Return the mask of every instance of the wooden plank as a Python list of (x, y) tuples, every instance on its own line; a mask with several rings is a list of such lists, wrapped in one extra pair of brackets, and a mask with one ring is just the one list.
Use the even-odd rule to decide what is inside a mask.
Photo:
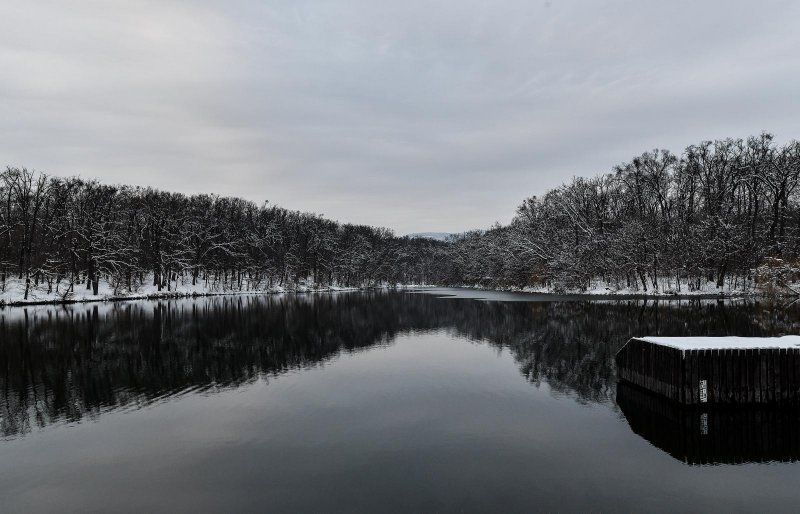
[(759, 360), (759, 373), (762, 399), (761, 403), (769, 403), (769, 356), (765, 350), (758, 350)]
[(732, 348), (725, 352), (725, 360), (723, 364), (725, 368), (725, 403), (729, 404), (733, 402), (733, 390), (736, 385), (734, 369), (736, 350)]
[(681, 352), (676, 349), (672, 352), (673, 358), (673, 391), (672, 398), (677, 401), (681, 401), (681, 394), (682, 382), (681, 380), (683, 363), (681, 357)]
[(787, 403), (790, 396), (791, 382), (791, 377), (789, 360), (791, 357), (791, 350), (783, 349), (779, 353), (779, 381), (780, 392), (779, 401), (780, 403), (785, 405)]
[(698, 359), (698, 353), (695, 349), (687, 352), (690, 360), (690, 367), (691, 375), (690, 384), (691, 392), (689, 404), (695, 404), (699, 403), (699, 393), (698, 382), (699, 378)]
[(771, 352), (773, 367), (773, 376), (772, 376), (774, 384), (774, 403), (780, 403), (781, 399), (781, 375), (780, 348)]
[(652, 353), (652, 359), (651, 361), (654, 390), (658, 393), (663, 395), (663, 391), (662, 384), (660, 378), (660, 365), (661, 353), (662, 347), (657, 345), (651, 345)]
[(686, 396), (684, 403), (690, 405), (694, 403), (693, 398), (694, 393), (693, 382), (694, 378), (693, 363), (693, 356), (691, 351), (684, 351), (684, 360)]
[(770, 361), (768, 352), (765, 350), (759, 350), (759, 369), (762, 392), (762, 403), (769, 403), (770, 391), (769, 368), (769, 363)]
[(670, 348), (666, 349), (665, 356), (665, 364), (667, 367), (665, 376), (667, 380), (668, 384), (667, 391), (668, 389), (668, 396), (670, 399), (674, 399), (674, 367), (675, 363), (674, 358), (674, 350)]
[(737, 352), (740, 357), (739, 367), (738, 365), (739, 376), (741, 381), (738, 390), (738, 403), (744, 403), (748, 401), (748, 390), (747, 386), (748, 374), (748, 367), (747, 354), (746, 350), (738, 350)]
[(753, 352), (754, 392), (755, 392), (754, 398), (754, 402), (758, 403), (762, 403), (763, 390), (761, 380), (761, 358), (759, 350), (755, 349)]
[(708, 399), (709, 403), (721, 403), (721, 396), (722, 396), (720, 384), (722, 379), (719, 372), (720, 358), (720, 354), (719, 350), (712, 350), (710, 353), (711, 374), (713, 382), (709, 384), (709, 397)]
[(772, 369), (773, 393), (774, 394), (773, 403), (781, 403), (781, 372), (780, 349), (775, 349), (770, 352), (772, 365)]
[(757, 403), (761, 403), (761, 386), (760, 381), (761, 377), (760, 370), (760, 358), (757, 350), (753, 350), (752, 360), (751, 365), (753, 369), (753, 402)]
[(671, 377), (672, 366), (671, 355), (671, 349), (663, 347), (662, 350), (662, 359), (661, 363), (663, 367), (661, 368), (662, 382), (665, 396), (671, 399), (671, 392), (672, 394), (671, 385), (672, 382)]
[(798, 354), (800, 351), (796, 349), (791, 351), (791, 357), (789, 360), (789, 364), (791, 380), (791, 403), (797, 404), (800, 399), (800, 378), (800, 355)]
[(650, 368), (651, 384), (651, 389), (657, 392), (660, 390), (660, 385), (657, 377), (658, 369), (658, 352), (659, 346), (654, 345), (650, 344)]
[(642, 386), (647, 387), (648, 383), (646, 373), (646, 359), (647, 345), (642, 343), (637, 353), (638, 359), (639, 364), (637, 369), (641, 376), (640, 378)]
[(654, 373), (655, 369), (654, 361), (655, 357), (655, 345), (651, 344), (647, 346), (647, 365), (649, 385), (649, 389), (655, 389), (655, 377)]
[(774, 381), (772, 353), (770, 350), (763, 349), (761, 353), (765, 364), (765, 376), (764, 376), (766, 392), (764, 403), (772, 403), (774, 400)]
[(783, 404), (787, 403), (787, 391), (788, 387), (787, 380), (787, 350), (784, 348), (779, 351), (779, 357), (778, 366), (780, 373), (778, 381), (779, 393), (779, 402)]
[(779, 356), (779, 352), (773, 349), (768, 351), (769, 358), (768, 363), (769, 365), (768, 370), (768, 374), (770, 385), (770, 403), (777, 403), (779, 397), (778, 384), (779, 365), (778, 360)]
[(792, 356), (792, 349), (787, 349), (784, 353), (782, 359), (782, 367), (784, 379), (784, 394), (783, 399), (785, 404), (789, 404), (792, 398), (791, 389), (793, 380), (791, 370), (792, 366), (790, 360)]
[(793, 353), (793, 349), (787, 349), (782, 361), (783, 366), (784, 382), (784, 402), (787, 404), (791, 403), (793, 396), (792, 390), (793, 380), (793, 372), (792, 367)]
[(761, 402), (760, 371), (760, 364), (758, 350), (752, 349), (747, 350), (749, 359), (749, 377), (748, 379), (750, 387), (748, 396), (750, 402), (759, 403)]
[(659, 382), (659, 387), (663, 394), (661, 395), (668, 396), (668, 381), (666, 377), (668, 370), (668, 364), (666, 360), (667, 349), (663, 346), (659, 348), (656, 371)]
[(708, 403), (719, 403), (719, 350), (717, 349), (707, 350), (708, 368)]
[[(702, 404), (703, 389), (701, 385), (704, 380), (708, 383), (707, 374), (707, 367), (706, 350), (697, 350), (698, 364), (698, 374), (696, 382), (697, 382), (698, 391), (697, 402)], [(707, 401), (707, 387), (706, 389), (706, 403)]]
[(716, 349), (708, 352), (709, 363), (710, 367), (709, 374), (711, 378), (709, 381), (709, 403), (720, 403), (721, 390), (720, 387), (720, 371), (719, 367), (720, 363), (720, 351)]
[(686, 404), (690, 403), (691, 391), (690, 384), (691, 374), (689, 361), (685, 352), (681, 350), (681, 384), (682, 394), (681, 401)]
[(728, 349), (720, 350), (719, 355), (718, 367), (719, 373), (719, 403), (728, 403), (729, 397), (728, 391), (729, 381), (727, 377), (727, 363), (729, 355), (732, 350)]
[(728, 396), (727, 393), (728, 380), (727, 382), (726, 371), (727, 371), (726, 364), (727, 355), (730, 350), (728, 349), (723, 349), (718, 352), (718, 360), (717, 364), (718, 374), (718, 391), (719, 395), (718, 399), (718, 403), (727, 403)]
[(792, 364), (793, 385), (792, 390), (793, 390), (794, 398), (793, 399), (795, 403), (800, 403), (800, 349), (796, 349), (792, 351), (793, 355)]
[(670, 350), (671, 349), (662, 347), (661, 358), (661, 366), (660, 373), (662, 380), (662, 387), (664, 391), (664, 396), (670, 397), (671, 391), (670, 386), (671, 382), (670, 375), (671, 371)]
[(663, 396), (668, 396), (668, 381), (666, 377), (668, 370), (668, 364), (666, 360), (667, 349), (663, 346), (659, 348), (657, 355), (656, 375), (659, 382), (659, 387)]
[(747, 375), (746, 370), (746, 352), (743, 350), (736, 350), (735, 357), (736, 357), (734, 378), (735, 377), (736, 382), (735, 383), (736, 387), (734, 395), (734, 401), (737, 403), (743, 403), (747, 401), (746, 394), (742, 394), (747, 390), (743, 388), (746, 384), (746, 379)]
[(746, 350), (737, 350), (737, 373), (736, 375), (739, 379), (737, 383), (736, 398), (736, 403), (743, 403), (747, 401), (746, 389), (747, 377), (747, 355)]
[[(698, 388), (705, 380), (706, 399), (706, 403), (708, 403), (710, 398), (709, 390), (709, 386), (711, 382), (710, 371), (709, 365), (710, 361), (709, 357), (710, 351), (706, 349), (704, 349), (699, 352), (699, 365)], [(702, 400), (702, 387), (699, 392), (700, 398), (698, 399)]]
[(734, 403), (736, 400), (736, 388), (738, 375), (736, 366), (738, 350), (734, 350), (732, 349), (726, 353), (725, 365), (728, 384), (728, 399), (727, 403)]
[(656, 358), (657, 346), (651, 343), (648, 347), (648, 374), (650, 387), (648, 388), (652, 391), (658, 392), (657, 387), (657, 381), (655, 376), (656, 368), (655, 362)]
[(766, 362), (767, 376), (767, 393), (765, 403), (773, 403), (775, 400), (775, 371), (772, 365), (772, 350), (763, 349), (761, 352)]
[(701, 367), (701, 375), (700, 379), (706, 381), (706, 403), (711, 403), (713, 400), (713, 369), (712, 350), (704, 349), (702, 355), (703, 363)]
[(751, 391), (750, 383), (750, 357), (747, 350), (741, 350), (742, 357), (740, 369), (741, 371), (742, 383), (744, 387), (740, 389), (739, 398), (740, 403), (744, 403), (749, 401), (749, 391)]
[(733, 364), (735, 351), (736, 350), (730, 349), (723, 352), (723, 379), (724, 403), (729, 404), (733, 402), (734, 395), (733, 390), (736, 384)]

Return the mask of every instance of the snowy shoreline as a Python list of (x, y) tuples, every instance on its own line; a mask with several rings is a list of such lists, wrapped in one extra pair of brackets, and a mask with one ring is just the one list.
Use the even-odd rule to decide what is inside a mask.
[(0, 308), (9, 307), (44, 305), (63, 305), (85, 303), (129, 301), (134, 300), (155, 300), (193, 298), (219, 296), (242, 296), (319, 293), (353, 292), (375, 290), (415, 290), (437, 287), (425, 284), (412, 284), (382, 285), (359, 287), (327, 286), (300, 286), (289, 288), (280, 287), (246, 290), (218, 290), (208, 289), (200, 285), (182, 285), (170, 291), (158, 291), (153, 287), (142, 288), (141, 292), (115, 293), (101, 283), (101, 291), (96, 296), (88, 290), (80, 290), (67, 297), (55, 292), (47, 292), (37, 288), (31, 288), (28, 300), (24, 299), (24, 287), (20, 284), (8, 284), (5, 291), (0, 292)]
[[(375, 290), (427, 290), (445, 287), (427, 284), (401, 284), (393, 285), (385, 284), (365, 287), (315, 286), (301, 285), (289, 288), (279, 287), (245, 290), (220, 290), (197, 285), (184, 284), (178, 285), (170, 291), (159, 291), (153, 286), (144, 287), (135, 292), (116, 293), (106, 284), (101, 283), (99, 294), (95, 295), (89, 290), (80, 289), (65, 297), (62, 293), (44, 291), (42, 286), (31, 288), (28, 299), (24, 300), (24, 288), (22, 283), (7, 283), (5, 291), (0, 292), (0, 308), (5, 307), (37, 305), (60, 305), (95, 302), (114, 302), (119, 301), (175, 299), (220, 296), (235, 296), (349, 292)], [(455, 286), (463, 289), (559, 296), (577, 296), (589, 298), (635, 298), (648, 299), (680, 298), (713, 299), (762, 298), (769, 296), (765, 291), (752, 288), (746, 290), (725, 288), (719, 289), (711, 282), (698, 289), (691, 290), (687, 287), (682, 287), (680, 291), (670, 288), (664, 288), (657, 291), (645, 291), (627, 288), (613, 288), (598, 282), (585, 290), (573, 290), (557, 291), (547, 287), (487, 287), (479, 285), (469, 285)]]
[(690, 289), (684, 286), (679, 290), (672, 288), (666, 288), (655, 291), (651, 290), (646, 291), (632, 288), (614, 288), (601, 283), (596, 283), (584, 290), (574, 289), (558, 290), (548, 287), (487, 287), (479, 285), (467, 285), (457, 286), (462, 288), (483, 291), (494, 291), (514, 293), (522, 293), (559, 296), (571, 296), (629, 298), (717, 298), (721, 299), (744, 298), (762, 298), (770, 296), (766, 291), (754, 288), (742, 289), (734, 289), (727, 287), (718, 289), (712, 281), (698, 289)]

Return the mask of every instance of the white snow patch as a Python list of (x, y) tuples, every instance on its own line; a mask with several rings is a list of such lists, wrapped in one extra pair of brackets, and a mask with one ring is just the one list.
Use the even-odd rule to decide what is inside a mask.
[(727, 281), (723, 287), (718, 287), (714, 281), (702, 282), (698, 285), (694, 280), (691, 284), (686, 280), (679, 281), (666, 277), (662, 277), (657, 280), (658, 287), (654, 288), (651, 283), (646, 291), (638, 283), (630, 287), (626, 287), (596, 279), (589, 282), (585, 288), (561, 289), (556, 288), (551, 285), (541, 285), (520, 287), (487, 287), (480, 284), (469, 284), (462, 286), (470, 289), (518, 292), (541, 294), (582, 295), (591, 296), (628, 296), (651, 297), (734, 297), (757, 296), (762, 293), (752, 281), (733, 284)]
[(778, 337), (744, 337), (732, 336), (710, 337), (638, 337), (634, 339), (683, 350), (711, 350), (734, 349), (800, 349), (800, 336), (791, 335)]
[[(54, 285), (50, 289), (44, 282), (36, 286), (31, 285), (27, 299), (25, 297), (25, 285), (23, 280), (9, 277), (0, 293), (0, 307), (4, 305), (50, 304), (142, 299), (173, 298), (197, 296), (301, 293), (346, 292), (373, 289), (406, 290), (433, 287), (425, 284), (379, 284), (369, 287), (347, 287), (336, 285), (318, 284), (310, 285), (301, 283), (297, 285), (281, 286), (269, 286), (234, 288), (225, 288), (200, 281), (192, 285), (190, 280), (180, 280), (171, 282), (169, 290), (165, 287), (160, 291), (148, 281), (134, 291), (122, 290), (115, 290), (106, 280), (100, 279), (97, 296), (83, 284), (73, 284), (71, 290), (66, 280)], [(69, 290), (69, 295), (64, 293)]]

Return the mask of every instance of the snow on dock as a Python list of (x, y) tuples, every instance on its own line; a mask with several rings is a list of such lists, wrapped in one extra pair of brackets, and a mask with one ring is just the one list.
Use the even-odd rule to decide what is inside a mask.
[(683, 404), (693, 405), (706, 404), (800, 404), (800, 335), (769, 338), (725, 337), (637, 337), (627, 342), (616, 355), (617, 374), (618, 380), (630, 383)]
[(741, 349), (791, 349), (800, 348), (800, 336), (793, 335), (778, 337), (742, 337), (734, 336), (712, 337), (642, 337), (637, 339), (655, 344), (683, 350), (718, 350)]

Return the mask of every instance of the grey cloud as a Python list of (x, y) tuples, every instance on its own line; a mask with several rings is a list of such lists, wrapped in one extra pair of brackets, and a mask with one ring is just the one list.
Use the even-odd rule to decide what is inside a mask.
[(457, 231), (508, 221), (523, 197), (540, 193), (576, 175), (593, 175), (654, 146), (677, 151), (701, 139), (747, 135), (770, 129), (783, 141), (797, 136), (800, 37), (794, 27), (800, 8), (795, 2), (583, 2), (475, 1), (403, 2), (310, 0), (211, 2), (177, 0), (154, 2), (25, 2), (8, 9), (0, 21), (0, 153), (6, 162), (64, 175), (79, 174), (112, 182), (144, 184), (188, 192), (212, 191), (324, 214), (337, 220), (388, 226), (398, 232)]

